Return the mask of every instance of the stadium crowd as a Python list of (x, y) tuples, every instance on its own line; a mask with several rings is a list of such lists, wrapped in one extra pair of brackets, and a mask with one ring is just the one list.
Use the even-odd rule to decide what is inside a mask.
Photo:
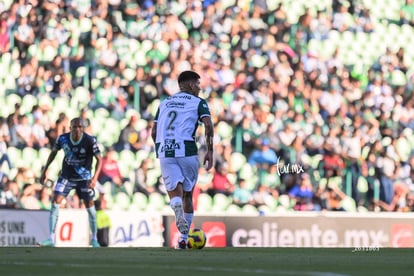
[[(16, 149), (25, 156), (27, 148), (35, 149), (41, 159), (41, 151), (51, 147), (58, 135), (67, 131), (70, 116), (85, 117), (86, 130), (95, 135), (105, 148), (109, 175), (102, 176), (101, 199), (126, 193), (132, 203), (137, 193), (150, 197), (154, 193), (165, 195), (155, 159), (144, 158), (126, 166), (123, 159), (129, 156), (152, 156), (154, 149), (149, 136), (154, 109), (161, 99), (177, 91), (176, 78), (181, 71), (191, 68), (202, 75), (203, 96), (208, 99), (216, 129), (214, 170), (209, 173), (200, 168), (200, 178), (196, 193), (199, 211), (205, 208), (207, 194), (217, 204), (242, 210), (252, 207), (263, 213), (281, 210), (314, 211), (326, 210), (365, 211), (414, 211), (414, 62), (407, 45), (400, 45), (394, 41), (373, 41), (374, 36), (390, 26), (413, 33), (414, 5), (411, 0), (399, 1), (394, 19), (370, 11), (374, 4), (386, 6), (389, 1), (299, 1), (292, 5), (289, 1), (143, 0), (14, 0), (0, 2), (1, 110), (0, 167), (0, 206), (6, 208), (50, 209), (51, 185), (40, 185), (36, 179), (40, 175), (39, 164), (28, 166), (14, 162)], [(349, 55), (343, 55), (344, 49), (333, 40), (347, 37)], [(68, 208), (81, 208), (81, 203), (73, 196), (64, 204)], [(362, 47), (353, 47), (359, 37), (366, 37)], [(31, 96), (40, 98), (29, 105), (26, 101)], [(211, 206), (211, 210), (219, 210), (221, 206)], [(116, 208), (116, 203), (103, 208)], [(203, 153), (202, 137), (198, 137)], [(369, 58), (376, 48), (378, 54)]]

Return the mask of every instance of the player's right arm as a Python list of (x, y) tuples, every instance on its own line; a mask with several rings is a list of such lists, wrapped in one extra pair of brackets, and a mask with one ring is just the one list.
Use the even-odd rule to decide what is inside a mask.
[(59, 149), (53, 148), (49, 155), (45, 165), (42, 170), (40, 178), (40, 183), (43, 184), (45, 183), (47, 170), (48, 168), (55, 158), (57, 154), (58, 150)]
[(153, 125), (151, 131), (151, 136), (155, 145), (156, 142), (157, 130), (157, 123), (159, 115), (160, 110), (159, 109), (158, 107), (155, 117), (154, 116), (154, 120)]
[(205, 116), (201, 118), (201, 120), (204, 124), (206, 140), (207, 152), (204, 159), (204, 164), (208, 163), (207, 164), (206, 169), (208, 171), (212, 168), (213, 164), (213, 148), (214, 132), (214, 128), (213, 123), (210, 116)]
[(155, 122), (154, 121), (153, 126), (151, 132), (151, 136), (155, 145), (156, 142), (156, 138), (157, 134), (156, 131), (157, 127), (157, 123)]

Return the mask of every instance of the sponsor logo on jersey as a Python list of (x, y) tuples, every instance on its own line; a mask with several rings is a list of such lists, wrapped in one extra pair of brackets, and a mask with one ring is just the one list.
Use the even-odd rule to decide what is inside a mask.
[(170, 151), (178, 149), (180, 149), (180, 144), (175, 142), (175, 140), (174, 139), (170, 140), (171, 139), (167, 139), (164, 141), (164, 145), (162, 146), (160, 151), (162, 152), (166, 151)]
[(173, 101), (166, 103), (166, 107), (169, 108), (184, 108), (186, 103), (182, 102), (176, 102)]

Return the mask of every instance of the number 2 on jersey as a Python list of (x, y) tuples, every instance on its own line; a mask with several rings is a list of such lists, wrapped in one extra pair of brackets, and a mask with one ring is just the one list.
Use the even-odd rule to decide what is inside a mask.
[(173, 124), (175, 120), (177, 117), (177, 112), (175, 111), (171, 111), (168, 113), (168, 117), (170, 118), (169, 124), (168, 122), (167, 130), (174, 130)]

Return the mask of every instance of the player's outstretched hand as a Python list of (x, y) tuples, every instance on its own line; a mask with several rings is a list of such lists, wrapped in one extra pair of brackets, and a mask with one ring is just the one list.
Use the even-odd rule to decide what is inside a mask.
[(208, 151), (205, 156), (204, 159), (204, 163), (202, 163), (206, 166), (206, 170), (209, 171), (213, 166), (213, 153), (212, 151)]

